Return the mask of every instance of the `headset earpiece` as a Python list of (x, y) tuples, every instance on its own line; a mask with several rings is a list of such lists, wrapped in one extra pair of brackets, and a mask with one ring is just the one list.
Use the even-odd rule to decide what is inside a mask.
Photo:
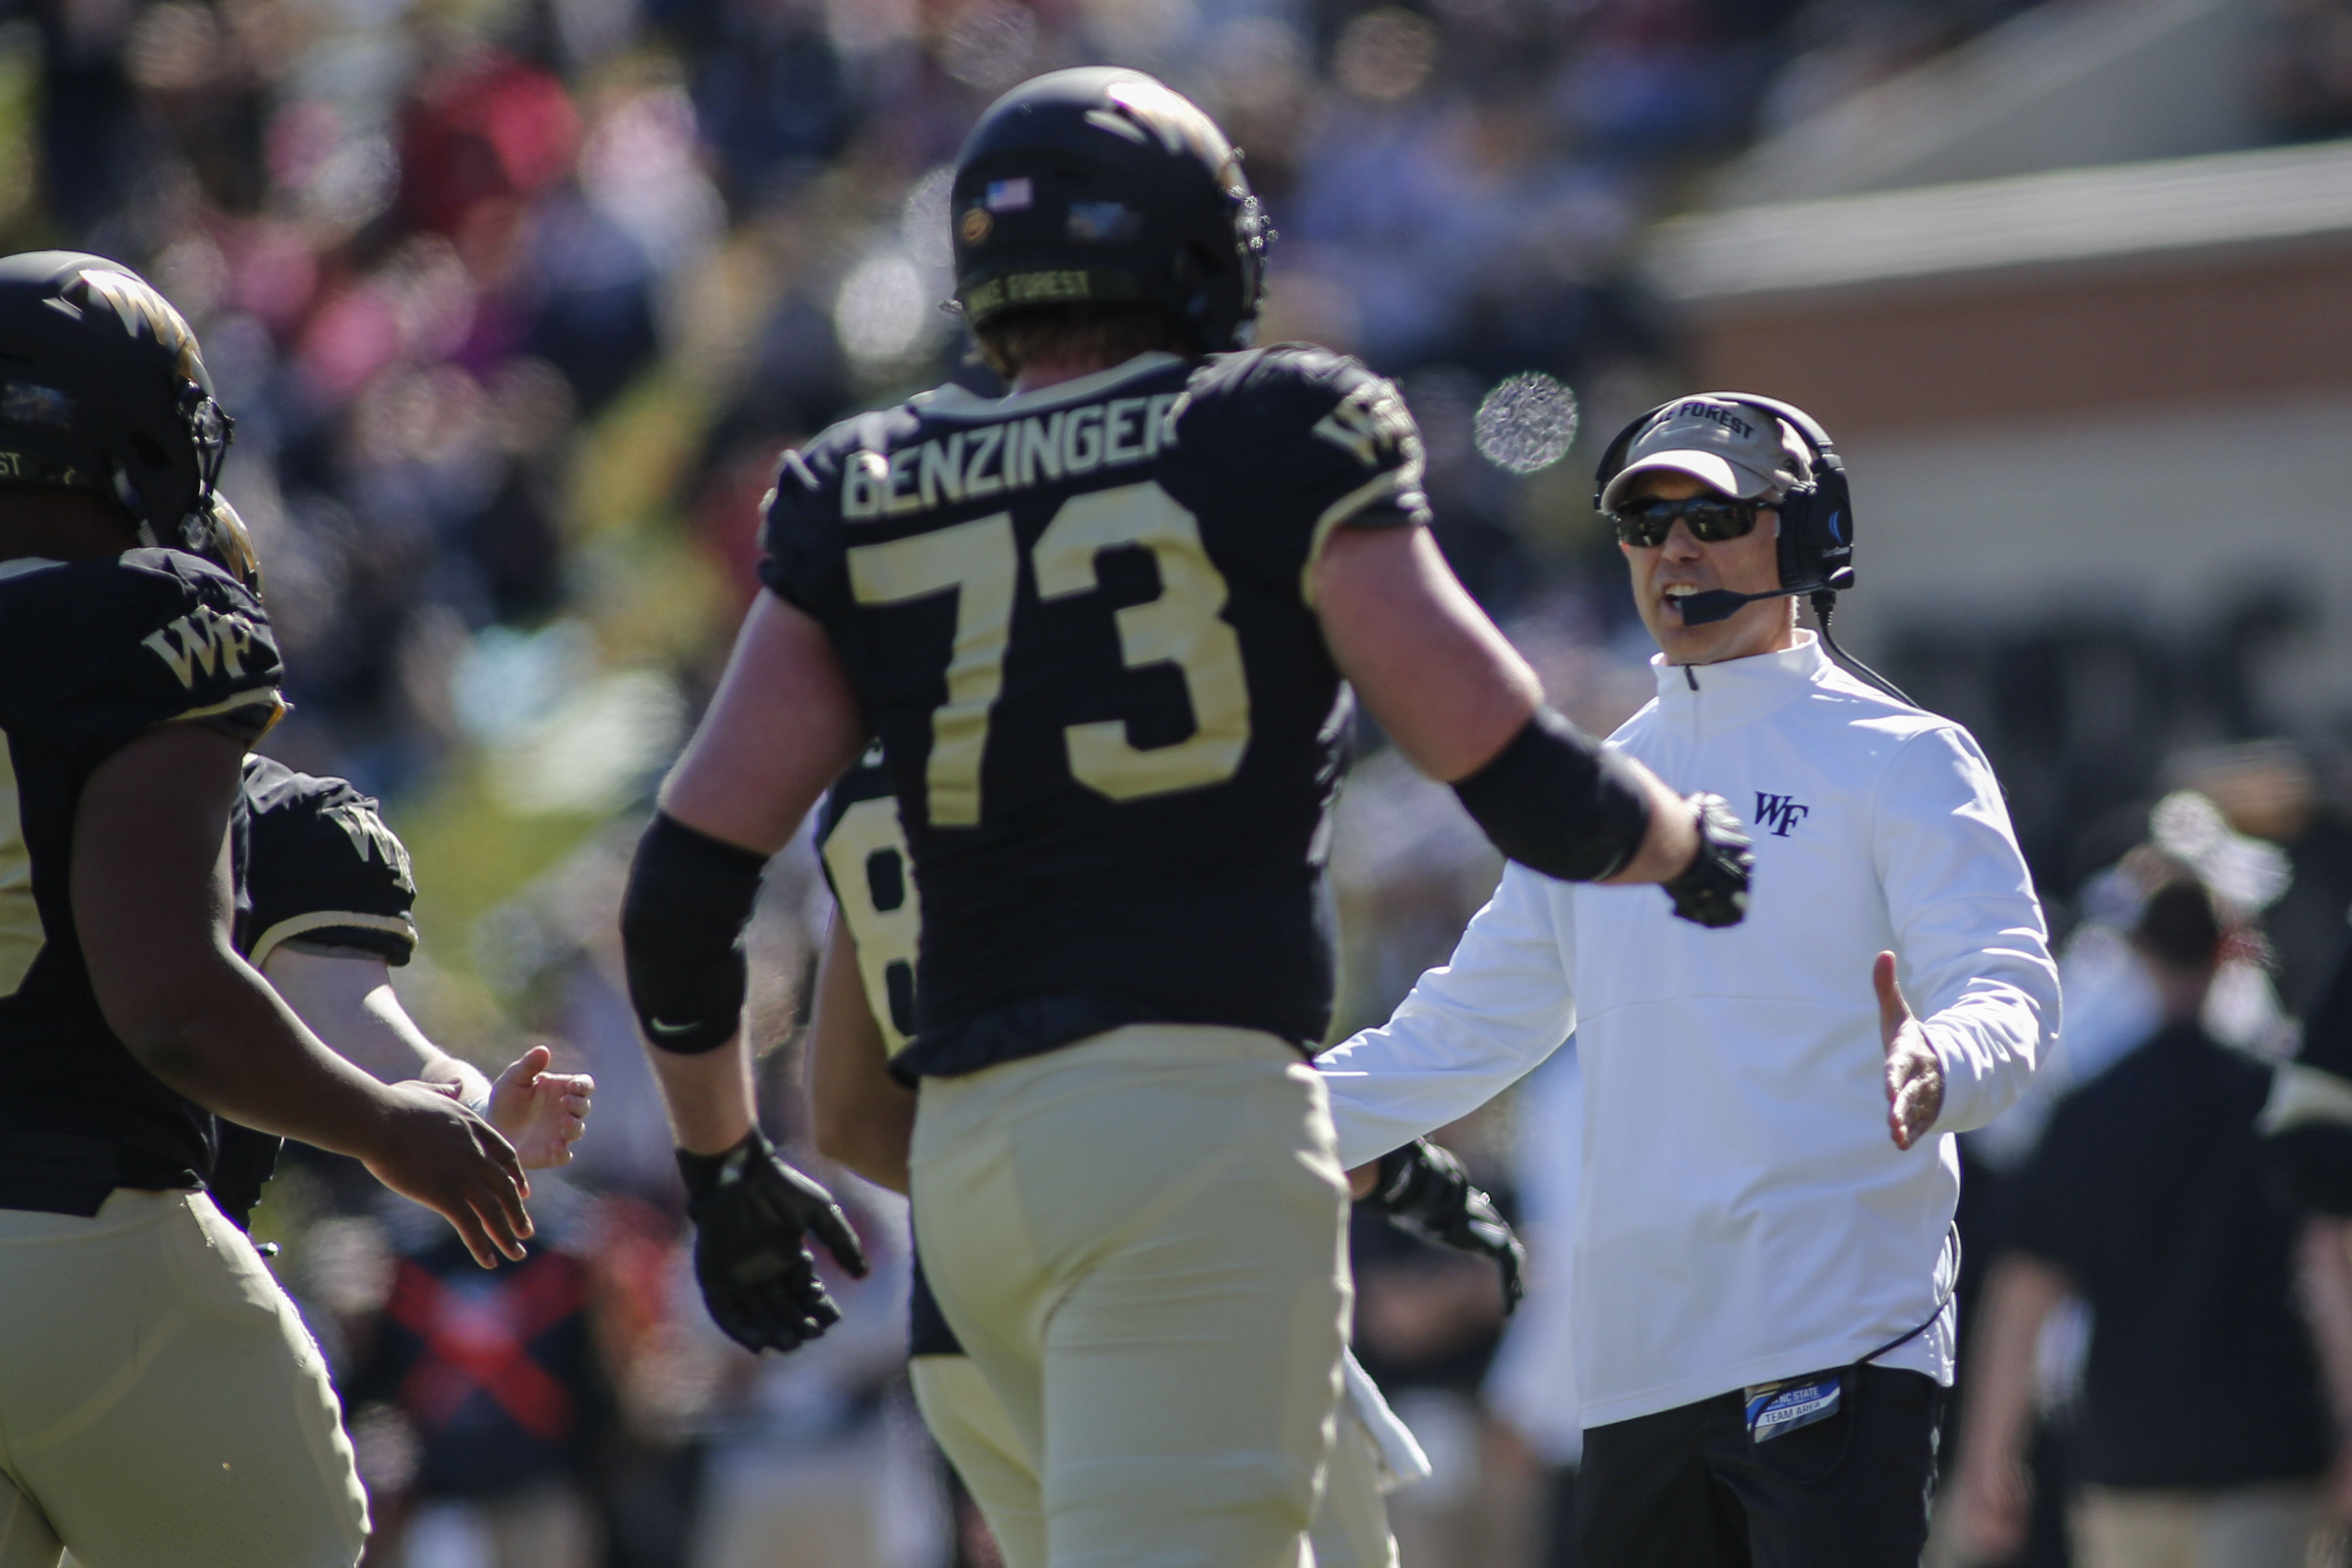
[(1779, 561), (1783, 589), (1796, 593), (1822, 588), (1839, 592), (1853, 587), (1853, 523), (1850, 490), (1843, 465), (1826, 429), (1802, 410), (1779, 400), (1744, 392), (1717, 392), (1699, 394), (1714, 400), (1742, 402), (1771, 412), (1795, 430), (1810, 449), (1812, 472), (1811, 484), (1790, 489), (1782, 504)]

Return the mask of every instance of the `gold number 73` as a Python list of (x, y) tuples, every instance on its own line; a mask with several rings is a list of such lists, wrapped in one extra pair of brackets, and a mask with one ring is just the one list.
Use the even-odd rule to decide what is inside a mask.
[[(1031, 551), (1039, 597), (1049, 601), (1096, 590), (1099, 552), (1129, 545), (1148, 549), (1157, 563), (1162, 591), (1155, 600), (1115, 612), (1126, 667), (1171, 663), (1182, 674), (1196, 725), (1191, 737), (1167, 747), (1136, 747), (1119, 720), (1069, 725), (1064, 735), (1073, 777), (1118, 801), (1213, 784), (1236, 772), (1250, 737), (1250, 709), (1238, 636), (1219, 615), (1229, 599), (1229, 587), (1203, 549), (1197, 518), (1152, 481), (1075, 497), (1060, 508)], [(982, 821), (981, 770), (992, 712), (1000, 695), (1018, 578), (1018, 549), (1009, 513), (1000, 513), (941, 529), (846, 552), (853, 592), (861, 604), (890, 605), (953, 591), (957, 596), (954, 640), (946, 674), (947, 699), (935, 712), (927, 779), (929, 821), (936, 826), (970, 826)]]

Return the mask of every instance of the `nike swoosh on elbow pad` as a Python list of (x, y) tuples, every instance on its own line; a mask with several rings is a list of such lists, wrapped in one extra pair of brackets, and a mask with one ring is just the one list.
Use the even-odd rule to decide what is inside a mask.
[(674, 1024), (656, 1019), (648, 1020), (649, 1029), (657, 1036), (675, 1037), (690, 1032), (700, 1026), (694, 1022)]

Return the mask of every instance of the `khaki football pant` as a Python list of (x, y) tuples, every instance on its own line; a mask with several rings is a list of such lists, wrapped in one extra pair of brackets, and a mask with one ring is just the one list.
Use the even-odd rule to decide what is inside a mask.
[[(1000, 1549), (1005, 1568), (1044, 1568), (1045, 1548), (1037, 1480), (998, 1397), (967, 1356), (924, 1355), (909, 1363), (914, 1392), (927, 1427), (977, 1503)], [(1339, 1414), (1323, 1490), (1309, 1531), (1317, 1568), (1395, 1568), (1397, 1552), (1388, 1521), (1377, 1449), (1369, 1433), (1344, 1406)]]
[(347, 1568), (357, 1561), (368, 1531), (365, 1500), (320, 1354), (252, 1244), (201, 1193), (115, 1190), (94, 1218), (0, 1208), (0, 1568), (55, 1568), (67, 1543), (89, 1568)]
[(923, 1264), (947, 1319), (998, 1399), (1019, 1452), (1040, 1457), (1031, 1481), (1008, 1472), (1004, 1517), (1039, 1519), (1045, 1568), (1301, 1568), (1339, 1394), (1339, 1361), (1350, 1294), (1344, 1250), (1347, 1197), (1320, 1080), (1290, 1046), (1270, 1035), (1228, 1028), (1135, 1026), (967, 1076), (923, 1081), (912, 1149), (913, 1207)]
[(1006, 1568), (1045, 1568), (1045, 1533), (1037, 1475), (998, 1396), (968, 1356), (930, 1354), (913, 1358), (909, 1364), (913, 1392), (924, 1422), (986, 1520)]
[(2076, 1562), (2089, 1568), (2302, 1568), (2326, 1522), (2319, 1483), (2287, 1481), (2201, 1490), (2084, 1487), (2073, 1507), (2070, 1521)]

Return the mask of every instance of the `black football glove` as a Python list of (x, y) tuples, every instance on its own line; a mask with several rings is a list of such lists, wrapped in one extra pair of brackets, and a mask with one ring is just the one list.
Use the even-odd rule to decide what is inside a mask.
[(789, 1352), (818, 1335), (841, 1318), (818, 1277), (803, 1233), (813, 1230), (851, 1275), (862, 1278), (868, 1270), (861, 1247), (842, 1211), (824, 1186), (782, 1161), (765, 1136), (755, 1127), (743, 1142), (721, 1155), (698, 1155), (678, 1149), (677, 1157), (689, 1194), (688, 1212), (696, 1226), (695, 1270), (709, 1314), (723, 1333), (748, 1350)]
[(1746, 916), (1754, 861), (1749, 840), (1727, 803), (1718, 795), (1701, 793), (1685, 798), (1696, 810), (1699, 848), (1691, 864), (1675, 878), (1664, 883), (1676, 915), (1712, 929), (1738, 925)]
[(1505, 1314), (1514, 1312), (1523, 1294), (1524, 1248), (1486, 1192), (1473, 1185), (1462, 1162), (1450, 1151), (1423, 1138), (1391, 1152), (1381, 1159), (1374, 1188), (1361, 1202), (1386, 1214), (1392, 1224), (1427, 1241), (1494, 1259), (1499, 1269)]

